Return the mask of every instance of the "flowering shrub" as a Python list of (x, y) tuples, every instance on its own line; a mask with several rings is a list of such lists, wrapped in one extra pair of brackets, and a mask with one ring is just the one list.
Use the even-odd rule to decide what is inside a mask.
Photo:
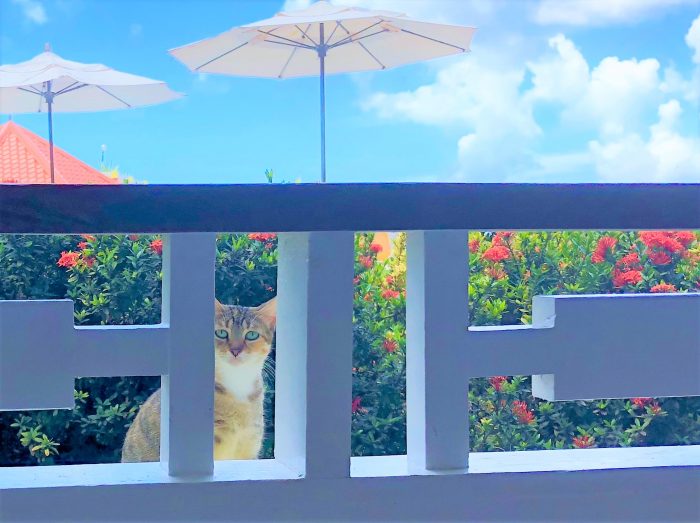
[[(658, 292), (686, 292), (700, 289), (700, 243), (695, 232), (651, 232), (632, 233), (563, 232), (543, 233), (472, 233), (469, 239), (470, 263), (469, 310), (474, 325), (494, 325), (530, 323), (532, 296), (539, 294)], [(75, 303), (75, 321), (80, 324), (151, 324), (160, 322), (162, 240), (156, 236), (17, 236), (0, 236), (0, 299), (72, 298)], [(473, 451), (683, 444), (700, 443), (700, 398), (610, 400), (551, 403), (531, 398), (529, 377), (497, 376), (471, 380), (469, 393), (470, 439)], [(402, 454), (406, 451), (405, 366), (405, 237), (399, 234), (391, 257), (383, 262), (377, 258), (382, 249), (370, 233), (356, 235), (353, 380), (352, 415), (352, 450), (354, 455)], [(81, 378), (76, 381), (76, 408), (72, 411), (0, 412), (0, 465), (103, 462), (117, 461), (125, 432), (144, 399), (159, 386), (159, 378)], [(273, 233), (222, 234), (217, 242), (216, 279), (217, 297), (224, 302), (255, 306), (276, 294), (277, 239)], [(268, 436), (273, 434), (274, 382), (268, 378), (266, 417)], [(273, 453), (270, 436), (265, 442), (264, 455), (270, 457)]]

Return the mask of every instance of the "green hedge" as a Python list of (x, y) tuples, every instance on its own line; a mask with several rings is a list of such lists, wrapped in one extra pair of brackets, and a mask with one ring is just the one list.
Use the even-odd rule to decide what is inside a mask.
[[(470, 315), (475, 325), (491, 325), (529, 323), (532, 297), (537, 294), (690, 291), (700, 288), (700, 247), (696, 234), (684, 232), (648, 232), (638, 233), (557, 232), (551, 233), (473, 233), (470, 237)], [(75, 303), (76, 324), (150, 324), (160, 322), (161, 240), (156, 236), (16, 236), (0, 236), (0, 299), (72, 298)], [(700, 443), (700, 398), (607, 400), (591, 402), (550, 403), (531, 398), (529, 377), (500, 377), (472, 380), (469, 394), (472, 451)], [(405, 238), (399, 235), (391, 258), (379, 261), (380, 246), (373, 243), (373, 234), (357, 234), (356, 239), (353, 387), (352, 414), (352, 450), (354, 455), (405, 454)], [(0, 465), (117, 462), (123, 437), (141, 402), (159, 385), (159, 378), (83, 378), (76, 380), (76, 409), (70, 411), (0, 412)], [(218, 241), (216, 274), (217, 296), (222, 302), (256, 306), (275, 294), (277, 241), (273, 234), (222, 234)], [(268, 379), (266, 457), (272, 456), (274, 382)]]

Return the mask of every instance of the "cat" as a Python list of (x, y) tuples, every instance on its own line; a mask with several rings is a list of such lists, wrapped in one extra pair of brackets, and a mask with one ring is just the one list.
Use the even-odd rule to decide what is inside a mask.
[[(214, 342), (215, 360), (214, 441), (214, 460), (245, 459), (257, 459), (262, 445), (264, 430), (263, 406), (264, 394), (263, 374), (268, 356), (271, 350), (276, 324), (276, 297), (257, 307), (246, 307), (221, 304), (217, 299), (215, 306)], [(128, 430), (122, 450), (121, 462), (150, 462), (159, 460), (160, 448), (160, 412), (161, 392), (159, 388), (143, 404)]]

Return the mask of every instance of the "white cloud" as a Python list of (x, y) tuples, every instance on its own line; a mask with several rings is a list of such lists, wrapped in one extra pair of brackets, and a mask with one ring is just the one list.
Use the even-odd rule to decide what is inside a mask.
[(685, 37), (685, 41), (690, 48), (694, 51), (693, 60), (695, 64), (700, 64), (700, 14), (693, 22), (687, 33)]
[(700, 138), (687, 137), (680, 134), (677, 128), (682, 112), (681, 104), (675, 99), (658, 106), (658, 122), (651, 126), (649, 140), (644, 140), (637, 132), (623, 136), (618, 139), (602, 143), (597, 140), (590, 141), (589, 148), (598, 173), (604, 181), (625, 182), (700, 182)]
[(530, 104), (519, 96), (519, 88), (524, 78), (524, 70), (492, 68), (490, 59), (473, 56), (450, 65), (438, 73), (435, 83), (399, 93), (377, 93), (366, 99), (362, 105), (363, 109), (373, 111), (381, 118), (406, 120), (428, 125), (453, 127), (469, 130), (458, 142), (458, 153), (465, 173), (487, 173), (494, 175), (527, 164), (529, 160), (526, 143), (541, 134), (541, 130), (533, 118)]
[(26, 19), (35, 24), (42, 25), (48, 22), (48, 17), (42, 3), (37, 0), (12, 0), (12, 2), (20, 7)]
[[(438, 72), (434, 82), (412, 90), (394, 93), (378, 92), (366, 97), (361, 106), (385, 119), (396, 119), (463, 131), (457, 142), (457, 153), (460, 164), (458, 176), (470, 180), (512, 180), (515, 172), (520, 179), (547, 181), (559, 179), (618, 181), (666, 181), (700, 179), (700, 140), (682, 135), (680, 129), (681, 103), (673, 97), (677, 94), (689, 102), (693, 95), (692, 82), (672, 67), (667, 68), (660, 74), (661, 65), (657, 59), (623, 59), (613, 56), (605, 57), (597, 65), (590, 64), (572, 42), (561, 34), (549, 39), (550, 51), (524, 65), (507, 65), (495, 62), (485, 50), (449, 65)], [(581, 144), (579, 150), (540, 153), (538, 149), (544, 138), (554, 144), (560, 137), (543, 131), (535, 116), (541, 110), (548, 110), (549, 117)], [(531, 85), (523, 82), (529, 76)]]
[(537, 23), (545, 25), (554, 24), (581, 26), (595, 26), (619, 23), (633, 23), (659, 14), (672, 7), (687, 5), (700, 5), (700, 0), (541, 0), (534, 12), (534, 18)]

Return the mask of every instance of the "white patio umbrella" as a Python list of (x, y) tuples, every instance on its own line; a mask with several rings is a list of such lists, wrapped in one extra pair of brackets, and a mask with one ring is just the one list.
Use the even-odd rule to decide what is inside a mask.
[(101, 64), (86, 64), (65, 60), (52, 52), (47, 44), (45, 52), (28, 61), (12, 65), (0, 65), (0, 113), (11, 114), (42, 112), (48, 113), (50, 163), (52, 184), (54, 181), (53, 136), (53, 112), (82, 112), (124, 109), (156, 104), (180, 98), (182, 95), (169, 89), (164, 82), (117, 71)]
[(475, 28), (418, 21), (399, 13), (333, 5), (321, 0), (306, 9), (279, 13), (271, 18), (232, 29), (214, 37), (170, 50), (171, 54), (184, 63), (193, 71), (252, 77), (287, 78), (320, 75), (321, 129), (321, 181), (326, 181), (325, 140), (325, 74), (380, 70), (453, 54), (468, 52)]

